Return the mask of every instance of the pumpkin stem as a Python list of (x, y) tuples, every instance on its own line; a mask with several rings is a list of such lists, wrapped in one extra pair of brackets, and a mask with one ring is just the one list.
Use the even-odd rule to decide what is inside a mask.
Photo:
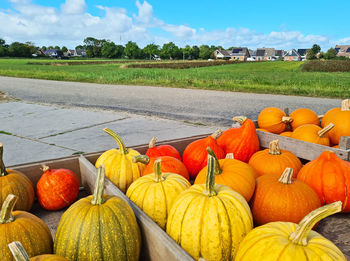
[(93, 196), (91, 203), (91, 204), (96, 205), (100, 205), (104, 203), (104, 188), (105, 170), (104, 165), (100, 165), (97, 170), (97, 179), (96, 179), (94, 191)]
[(111, 129), (107, 128), (102, 129), (108, 134), (113, 137), (116, 142), (117, 142), (119, 149), (122, 154), (127, 154), (128, 152), (128, 150), (125, 145), (121, 138), (114, 132)]
[(42, 165), (42, 171), (45, 172), (49, 170), (50, 170), (49, 166), (45, 165)]
[(293, 119), (291, 117), (283, 116), (281, 120), (283, 123), (289, 123), (293, 121)]
[(159, 158), (155, 160), (154, 165), (154, 172), (156, 179), (155, 177), (155, 182), (159, 182), (164, 180), (163, 176), (162, 178), (161, 165), (161, 159)]
[(156, 143), (157, 139), (156, 137), (153, 137), (149, 143), (149, 148), (153, 148), (156, 147)]
[(281, 155), (281, 152), (279, 146), (279, 140), (272, 140), (269, 144), (269, 154), (276, 155)]
[(342, 205), (341, 201), (338, 201), (321, 207), (311, 212), (302, 219), (298, 225), (295, 231), (291, 234), (289, 238), (293, 243), (306, 246), (308, 243), (307, 238), (311, 230), (317, 222), (328, 216), (336, 213), (341, 211), (342, 209)]
[(234, 116), (232, 120), (239, 123), (241, 126), (247, 119), (247, 117), (243, 116)]
[(3, 145), (4, 144), (0, 143), (0, 177), (2, 176), (6, 176), (8, 174), (6, 170), (6, 168), (3, 161)]
[(225, 157), (225, 159), (234, 159), (234, 153), (227, 153)]
[(13, 256), (16, 261), (30, 261), (29, 257), (23, 246), (20, 242), (16, 241), (13, 242), (9, 244), (8, 245), (8, 246)]
[(222, 172), (222, 168), (221, 170), (219, 162), (215, 154), (211, 148), (211, 147), (208, 146), (206, 150), (207, 150), (208, 154), (209, 155), (213, 157), (215, 162), (215, 175), (220, 175)]
[(150, 158), (146, 155), (137, 155), (133, 157), (132, 160), (133, 163), (138, 163), (138, 162), (146, 165), (147, 164), (150, 162)]
[(346, 99), (342, 101), (341, 110), (342, 111), (350, 111), (350, 99)]
[(211, 136), (214, 140), (218, 139), (221, 135), (222, 134), (222, 130), (220, 129), (216, 130)]
[(279, 179), (279, 183), (280, 182), (283, 184), (291, 184), (293, 183), (292, 179), (293, 173), (293, 168), (289, 168), (287, 167), (284, 171)]
[(320, 115), (318, 115), (318, 119), (321, 120), (324, 118), (324, 114)]
[(14, 221), (14, 218), (12, 214), (13, 210), (18, 198), (16, 195), (10, 194), (9, 194), (5, 200), (2, 206), (0, 213), (0, 224), (5, 224)]
[(208, 155), (208, 164), (207, 168), (206, 185), (206, 190), (205, 188), (204, 194), (209, 196), (209, 197), (217, 195), (217, 194), (214, 189), (215, 183), (215, 168), (216, 170), (215, 164), (216, 166), (214, 157), (209, 154)]
[(321, 138), (325, 136), (335, 125), (333, 123), (329, 123), (328, 125), (319, 131), (318, 130), (318, 134)]

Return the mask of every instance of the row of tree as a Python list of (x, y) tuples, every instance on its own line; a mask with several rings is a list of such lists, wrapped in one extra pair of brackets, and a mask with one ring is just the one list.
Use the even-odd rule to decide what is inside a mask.
[(327, 52), (321, 52), (321, 48), (319, 45), (315, 44), (314, 44), (311, 49), (310, 48), (307, 52), (307, 58), (308, 60), (321, 59), (331, 60), (332, 59), (347, 59), (344, 57), (339, 57), (338, 58), (336, 49), (332, 48), (328, 49)]

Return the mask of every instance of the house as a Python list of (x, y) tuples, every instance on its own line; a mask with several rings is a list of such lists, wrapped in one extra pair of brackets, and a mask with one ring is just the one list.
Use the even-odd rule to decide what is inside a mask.
[(306, 58), (307, 54), (307, 51), (311, 49), (298, 49), (297, 51), (300, 56), (301, 56), (301, 60), (303, 61), (306, 60), (307, 56)]
[(301, 61), (301, 57), (299, 53), (294, 49), (292, 49), (286, 53), (284, 57), (284, 61)]
[(82, 49), (75, 49), (74, 51), (74, 55), (73, 56), (84, 57), (88, 56), (86, 55), (86, 51)]
[(279, 58), (283, 58), (284, 56), (284, 50), (275, 50), (275, 55), (274, 56), (277, 61)]
[(221, 49), (217, 49), (219, 50), (214, 51), (214, 55), (216, 59), (231, 59), (231, 57), (228, 51)]
[(341, 56), (350, 58), (350, 45), (337, 45), (336, 44), (335, 49), (337, 52), (337, 56)]
[(43, 53), (47, 56), (49, 56), (55, 58), (61, 57), (63, 56), (63, 52), (61, 50), (55, 49), (48, 49)]
[(275, 49), (273, 48), (258, 48), (256, 51), (255, 56), (255, 60), (258, 61), (270, 61), (277, 60), (273, 57), (275, 57)]
[(231, 55), (231, 60), (243, 61), (247, 61), (248, 60), (246, 59), (251, 57), (249, 52), (248, 48), (244, 47), (239, 47), (241, 48), (234, 48), (230, 51), (229, 52), (230, 57)]

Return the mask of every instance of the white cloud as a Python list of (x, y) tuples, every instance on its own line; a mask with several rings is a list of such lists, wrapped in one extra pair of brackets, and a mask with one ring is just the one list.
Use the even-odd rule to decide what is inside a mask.
[(155, 17), (152, 5), (146, 1), (136, 0), (137, 14), (129, 15), (126, 9), (117, 7), (97, 6), (103, 13), (101, 17), (87, 12), (87, 6), (85, 0), (67, 0), (58, 8), (37, 5), (28, 0), (9, 0), (12, 4), (12, 9), (0, 10), (0, 24), (5, 26), (0, 26), (0, 38), (4, 38), (8, 43), (15, 41), (31, 41), (39, 45), (64, 45), (71, 47), (81, 44), (84, 38), (90, 36), (102, 39), (107, 39), (124, 44), (129, 40), (135, 41), (142, 47), (151, 42), (161, 45), (170, 41), (182, 46), (186, 44), (197, 44), (220, 45), (226, 48), (233, 46), (246, 46), (250, 48), (265, 47), (272, 47), (286, 49), (294, 48), (309, 47), (316, 42), (324, 48), (328, 48), (337, 44), (350, 44), (350, 37), (337, 40), (321, 35), (306, 35), (298, 31), (285, 31), (285, 25), (281, 26), (281, 31), (274, 31), (267, 33), (262, 33), (246, 28), (235, 28), (229, 27), (224, 29), (208, 31), (202, 27), (197, 29), (185, 24), (169, 24)]

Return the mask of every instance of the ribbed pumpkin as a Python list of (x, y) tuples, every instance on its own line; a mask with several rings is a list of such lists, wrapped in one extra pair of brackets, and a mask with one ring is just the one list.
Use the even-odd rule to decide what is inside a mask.
[(300, 108), (295, 110), (289, 115), (292, 119), (291, 125), (293, 130), (294, 130), (298, 127), (307, 124), (311, 124), (320, 125), (320, 121), (318, 115), (313, 111), (309, 109), (305, 108)]
[(98, 158), (95, 164), (97, 168), (101, 165), (105, 166), (106, 173), (106, 177), (114, 184), (123, 192), (125, 193), (127, 189), (131, 184), (134, 181), (141, 176), (144, 168), (144, 164), (138, 163), (133, 163), (132, 158), (137, 155), (141, 154), (135, 150), (126, 148), (125, 144), (118, 135), (111, 130), (105, 127), (104, 131), (113, 137), (117, 143), (120, 149), (112, 149), (105, 152)]
[(140, 178), (133, 183), (131, 185), (127, 191), (126, 195), (162, 228), (166, 229), (166, 221), (172, 205), (179, 195), (182, 192), (191, 186), (188, 180), (177, 174), (169, 172), (165, 173), (161, 171), (161, 165), (163, 162), (161, 158), (158, 158), (154, 163), (154, 171), (153, 173)]
[(3, 145), (4, 144), (0, 143), (0, 206), (2, 205), (8, 195), (11, 194), (18, 196), (18, 199), (14, 210), (20, 210), (29, 211), (32, 207), (34, 200), (34, 188), (32, 183), (27, 176), (22, 173), (18, 171), (6, 168), (3, 161)]
[(43, 174), (37, 183), (36, 186), (37, 195), (39, 204), (45, 209), (50, 210), (59, 210), (68, 206), (73, 203), (76, 199), (78, 195), (79, 191), (79, 182), (78, 178), (76, 174), (70, 170), (66, 169), (51, 169), (47, 166), (43, 165)]
[(315, 191), (308, 185), (300, 180), (292, 179), (293, 173), (293, 168), (286, 168), (280, 177), (273, 175), (266, 175), (259, 177), (256, 181), (256, 189), (251, 204), (251, 209), (253, 214), (255, 225), (262, 225), (269, 222), (280, 221), (299, 223), (303, 217), (313, 210), (321, 207), (321, 203)]
[(14, 241), (16, 242), (13, 242), (8, 245), (11, 252), (16, 261), (69, 261), (68, 259), (56, 255), (50, 254), (48, 254), (37, 256), (30, 258), (29, 257), (23, 246), (19, 241)]
[(251, 213), (248, 205), (243, 196), (226, 186), (215, 184), (215, 161), (213, 157), (209, 155), (208, 166), (208, 172), (206, 184), (194, 185), (180, 194), (178, 198), (171, 208), (167, 223), (167, 233), (191, 255), (196, 261), (201, 257), (208, 261), (217, 260), (234, 260), (238, 246), (246, 234), (251, 230), (253, 225)]
[(331, 139), (332, 144), (339, 144), (340, 137), (345, 136), (350, 136), (350, 99), (346, 99), (348, 100), (343, 100), (341, 110), (334, 113), (330, 120), (335, 126), (329, 133), (330, 141)]
[(316, 232), (311, 230), (320, 220), (341, 210), (341, 202), (336, 202), (317, 209), (305, 216), (299, 224), (288, 222), (273, 222), (257, 227), (248, 233), (248, 234), (241, 243), (235, 260), (238, 261), (288, 261), (292, 260), (299, 261), (307, 261), (312, 260), (329, 261), (333, 260), (342, 261), (346, 261), (346, 259), (340, 250), (333, 243)]
[(220, 159), (224, 158), (226, 154), (222, 148), (217, 144), (218, 137), (222, 134), (222, 130), (217, 130), (210, 136), (206, 138), (197, 140), (189, 144), (185, 149), (182, 156), (183, 157), (183, 161), (190, 175), (191, 179), (195, 179), (200, 170), (207, 165), (207, 160), (208, 154), (206, 150), (208, 146), (212, 149), (218, 158)]
[(181, 161), (181, 156), (177, 149), (174, 147), (170, 145), (162, 145), (156, 146), (156, 142), (157, 138), (155, 137), (153, 137), (149, 143), (149, 147), (146, 153), (147, 156), (151, 158), (153, 157), (156, 158), (162, 156), (168, 156), (173, 157)]
[(260, 113), (258, 117), (258, 124), (259, 128), (262, 128), (276, 134), (279, 134), (285, 131), (287, 127), (287, 124), (291, 122), (292, 118), (291, 117), (287, 117), (286, 115), (281, 109), (273, 107), (269, 107), (264, 109), (260, 112)]
[(285, 131), (285, 132), (280, 133), (281, 136), (290, 137), (291, 137), (293, 132), (289, 131)]
[(53, 242), (50, 230), (43, 221), (34, 215), (24, 211), (12, 211), (17, 200), (17, 196), (10, 194), (3, 203), (0, 214), (0, 246), (1, 260), (11, 261), (15, 260), (12, 255), (8, 247), (8, 244), (14, 241), (21, 241), (27, 251), (29, 256), (33, 256), (52, 253), (52, 248)]
[(304, 141), (318, 144), (328, 146), (330, 145), (330, 141), (328, 133), (334, 126), (331, 122), (329, 125), (322, 129), (318, 126), (313, 124), (309, 124), (303, 125), (294, 130), (291, 137), (292, 138)]
[(256, 172), (257, 176), (268, 175), (272, 174), (273, 175), (280, 176), (283, 171), (288, 167), (292, 168), (294, 172), (294, 177), (296, 177), (298, 173), (302, 166), (301, 161), (294, 154), (289, 151), (279, 149), (279, 140), (272, 140), (269, 145), (269, 149), (262, 150), (255, 153), (250, 159), (249, 164)]
[[(161, 159), (162, 162), (161, 167), (161, 171), (164, 172), (168, 172), (178, 174), (189, 180), (189, 174), (184, 164), (176, 158), (168, 156), (161, 156), (157, 159)], [(142, 173), (141, 176), (143, 176), (154, 173), (154, 164), (157, 158), (154, 158), (155, 157), (149, 158), (148, 156), (144, 155), (138, 155), (133, 157), (133, 163), (138, 162), (144, 164), (145, 164), (145, 168)]]
[[(208, 146), (207, 150), (210, 155), (215, 159), (215, 183), (228, 186), (235, 191), (240, 193), (248, 202), (252, 196), (254, 192), (255, 186), (255, 171), (248, 164), (241, 161), (233, 158), (235, 156), (232, 154), (227, 154), (225, 159), (218, 160), (212, 150)], [(208, 167), (205, 167), (200, 171), (195, 180), (194, 184), (205, 184)]]
[(223, 132), (221, 136), (217, 140), (218, 144), (224, 149), (225, 154), (232, 153), (234, 154), (234, 158), (241, 161), (248, 162), (251, 156), (260, 148), (255, 126), (251, 120), (244, 116), (238, 116), (233, 118), (233, 121), (237, 122), (242, 125), (237, 128), (231, 128)]
[(332, 151), (324, 151), (319, 157), (306, 164), (299, 172), (296, 178), (306, 183), (314, 189), (320, 198), (322, 204), (328, 204), (340, 200), (343, 204), (343, 212), (350, 212), (350, 163), (341, 159)]
[(118, 197), (104, 195), (104, 178), (105, 172), (102, 164), (98, 169), (97, 179), (93, 195), (83, 198), (71, 205), (61, 218), (58, 226), (54, 243), (54, 250), (55, 254), (62, 256), (72, 261), (83, 260), (89, 261), (106, 260), (138, 260), (140, 254), (141, 242), (141, 234), (134, 214), (130, 206), (122, 199)]

